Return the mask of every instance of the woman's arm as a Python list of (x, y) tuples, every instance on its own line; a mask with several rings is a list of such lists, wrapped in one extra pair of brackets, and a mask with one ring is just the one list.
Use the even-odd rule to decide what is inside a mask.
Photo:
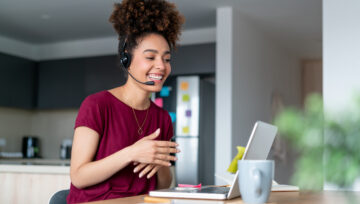
[(70, 176), (73, 185), (80, 189), (97, 184), (111, 177), (111, 176), (125, 167), (131, 162), (137, 162), (165, 166), (171, 166), (169, 161), (177, 159), (173, 156), (168, 155), (169, 152), (177, 152), (176, 148), (177, 144), (173, 142), (161, 141), (155, 141), (154, 139), (159, 135), (160, 131), (159, 129), (151, 135), (145, 137), (134, 144), (123, 149), (101, 160), (93, 161), (98, 147), (99, 139), (100, 138), (97, 132), (87, 127), (79, 127), (75, 129), (70, 170)]
[(170, 167), (166, 167), (162, 166), (162, 168), (161, 166), (157, 172), (157, 189), (160, 189), (169, 188), (171, 184), (172, 180), (172, 174), (170, 170)]
[(71, 180), (73, 185), (80, 189), (99, 183), (107, 179), (113, 175), (113, 174), (122, 169), (126, 166), (131, 162), (129, 155), (129, 147), (125, 148), (103, 159), (97, 161), (93, 161), (98, 146), (99, 140), (99, 136), (97, 132), (89, 128), (85, 127), (79, 127), (75, 129), (72, 151), (70, 174)]

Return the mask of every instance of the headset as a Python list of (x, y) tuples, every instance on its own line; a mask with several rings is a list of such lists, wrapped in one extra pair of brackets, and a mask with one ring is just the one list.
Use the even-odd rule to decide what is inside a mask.
[[(126, 48), (126, 38), (124, 38), (124, 42), (121, 48), (123, 49), (119, 50), (120, 56), (120, 63), (122, 67), (133, 79), (139, 83), (147, 85), (155, 85), (155, 83), (154, 81), (150, 81), (142, 82), (138, 80), (134, 77), (132, 75), (128, 70), (128, 69), (130, 66), (132, 57), (130, 53), (125, 52)], [(119, 49), (120, 47), (120, 41), (119, 43)]]

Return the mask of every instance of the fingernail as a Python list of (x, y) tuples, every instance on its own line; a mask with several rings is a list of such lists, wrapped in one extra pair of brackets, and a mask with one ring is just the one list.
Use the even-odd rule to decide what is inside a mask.
[(139, 174), (139, 178), (140, 178), (144, 175), (141, 174)]
[(168, 163), (168, 166), (171, 166), (171, 163)]
[(182, 151), (179, 149), (177, 149), (178, 154), (180, 152)]
[(156, 131), (156, 135), (159, 135), (160, 131), (160, 129), (159, 127)]
[(148, 175), (147, 178), (148, 179), (151, 177)]
[(137, 171), (137, 169), (133, 169), (135, 170), (132, 172), (136, 173)]

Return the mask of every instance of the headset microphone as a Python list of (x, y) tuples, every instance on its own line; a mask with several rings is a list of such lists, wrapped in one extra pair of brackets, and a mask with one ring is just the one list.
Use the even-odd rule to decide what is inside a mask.
[[(147, 85), (155, 85), (155, 83), (154, 81), (150, 81), (142, 82), (138, 80), (134, 77), (132, 75), (128, 70), (129, 67), (131, 62), (131, 57), (130, 53), (126, 53), (125, 51), (126, 43), (126, 37), (124, 40), (124, 43), (121, 50), (120, 51), (120, 63), (122, 67), (133, 79), (139, 83)], [(119, 47), (120, 49), (120, 46)]]
[(155, 82), (154, 81), (150, 81), (142, 82), (138, 80), (134, 77), (132, 75), (124, 66), (122, 66), (127, 73), (136, 81), (139, 83), (147, 85), (155, 85)]

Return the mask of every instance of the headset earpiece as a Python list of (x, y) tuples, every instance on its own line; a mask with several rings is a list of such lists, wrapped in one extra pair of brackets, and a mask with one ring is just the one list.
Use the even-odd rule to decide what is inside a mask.
[[(130, 53), (125, 52), (126, 48), (126, 37), (122, 40), (124, 41), (120, 51), (120, 61), (121, 63), (126, 69), (130, 67), (131, 61), (131, 57)], [(119, 47), (120, 49), (120, 46)]]
[(129, 67), (131, 63), (131, 56), (130, 54), (123, 51), (121, 54), (120, 59), (120, 61), (122, 64), (126, 69), (129, 68)]

